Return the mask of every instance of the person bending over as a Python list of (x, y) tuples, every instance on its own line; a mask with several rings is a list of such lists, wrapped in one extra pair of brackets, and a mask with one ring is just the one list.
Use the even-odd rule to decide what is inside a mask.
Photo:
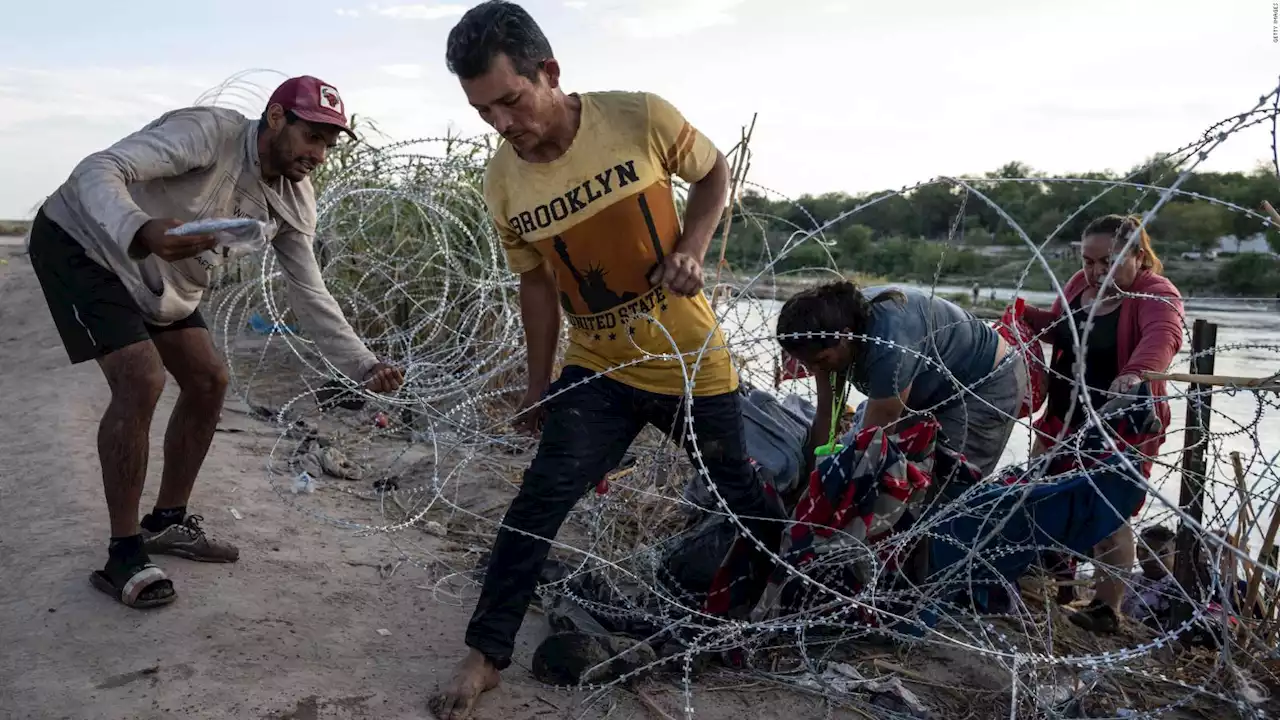
[[(150, 554), (168, 554), (201, 561), (230, 562), (238, 559), (237, 547), (210, 538), (186, 506), (213, 437), (229, 376), (198, 308), (216, 266), (225, 259), (212, 236), (167, 236), (166, 230), (196, 219), (242, 217), (262, 221), (283, 269), (293, 311), (331, 361), (376, 392), (394, 391), (403, 381), (400, 371), (378, 361), (352, 330), (324, 284), (312, 247), (317, 209), (309, 175), (348, 126), (340, 96), (334, 88), (311, 76), (288, 79), (273, 93), (260, 119), (249, 119), (230, 109), (194, 107), (171, 111), (117, 143), (80, 161), (64, 184), (46, 199), (34, 220), (28, 242), (29, 256), (71, 363), (96, 360), (109, 386), (112, 398), (99, 426), (98, 445), (111, 531), (106, 567), (90, 576), (94, 586), (133, 608), (155, 607), (175, 600), (174, 584), (150, 560)], [(139, 508), (149, 456), (149, 430), (168, 370), (180, 389), (165, 435), (162, 482), (154, 509), (139, 522)]]
[[(1027, 306), (1023, 316), (1030, 328), (1052, 346), (1046, 412), (1035, 422), (1036, 438), (1032, 451), (1034, 457), (1052, 450), (1056, 440), (1078, 430), (1088, 417), (1083, 404), (1087, 400), (1098, 410), (1114, 395), (1127, 393), (1142, 381), (1144, 372), (1165, 372), (1182, 345), (1183, 303), (1177, 287), (1161, 274), (1162, 265), (1138, 216), (1107, 215), (1093, 220), (1083, 232), (1081, 250), (1083, 267), (1064, 286), (1065, 303), (1059, 297), (1048, 310)], [(1086, 609), (1069, 616), (1073, 622), (1091, 631), (1112, 632), (1117, 631), (1126, 578), (1135, 560), (1135, 538), (1127, 522), (1094, 549), (1094, 560), (1117, 569), (1100, 573), (1094, 598)], [(1156, 380), (1149, 385), (1161, 426), (1168, 429), (1171, 419), (1165, 381)], [(1164, 441), (1163, 432), (1137, 446), (1142, 454), (1153, 459)], [(1046, 557), (1057, 575), (1075, 576), (1066, 557)], [(1149, 480), (1154, 461), (1148, 459), (1139, 465), (1143, 476)], [(1086, 387), (1077, 386), (1076, 364), (1083, 363)], [(1058, 601), (1071, 601), (1074, 586), (1064, 585)], [(1052, 466), (1054, 472), (1066, 472), (1075, 461)], [(1066, 312), (1074, 314), (1075, 332), (1065, 321)], [(1132, 233), (1138, 239), (1132, 250), (1124, 250)], [(1116, 270), (1109, 283), (1104, 283), (1114, 263)], [(1065, 460), (1076, 456), (1069, 451), (1058, 454)], [(1079, 355), (1074, 341), (1076, 332), (1080, 333)], [(1094, 321), (1085, 327), (1091, 312)]]
[[(688, 412), (697, 441), (686, 443), (692, 461), (704, 463), (718, 489), (752, 532), (776, 546), (783, 513), (770, 507), (747, 459), (737, 375), (703, 289), (702, 262), (725, 204), (730, 176), (725, 157), (666, 100), (650, 92), (564, 92), (560, 67), (540, 26), (519, 5), (491, 0), (469, 10), (448, 35), (447, 62), (472, 106), (504, 139), (486, 169), (483, 191), (512, 271), (518, 274), (521, 310), (528, 350), (528, 385), (517, 427), (542, 433), (537, 452), (497, 534), (479, 599), (464, 638), (470, 649), (445, 692), (433, 699), (434, 710), (444, 720), (469, 717), (479, 695), (499, 685), (499, 672), (506, 668), (552, 539), (581, 495), (620, 462), (632, 441), (648, 423), (682, 436)], [(550, 382), (561, 326), (561, 310), (569, 318), (570, 342), (558, 380)], [(683, 225), (673, 199), (673, 175), (691, 183)], [(692, 384), (692, 408), (683, 403), (686, 384)]]
[[(807, 289), (789, 298), (779, 313), (776, 331), (782, 348), (809, 368), (816, 378), (818, 409), (809, 442), (811, 450), (832, 440), (831, 413), (836, 392), (850, 383), (868, 398), (860, 426), (890, 428), (906, 414), (928, 411), (939, 421), (941, 435), (987, 476), (996, 468), (1010, 435), (1029, 380), (1022, 356), (1013, 352), (995, 329), (947, 300), (910, 288), (869, 288), (865, 292), (852, 283), (841, 281)], [(939, 488), (938, 492), (954, 497), (964, 488)], [(823, 333), (862, 336), (854, 339), (816, 336)]]

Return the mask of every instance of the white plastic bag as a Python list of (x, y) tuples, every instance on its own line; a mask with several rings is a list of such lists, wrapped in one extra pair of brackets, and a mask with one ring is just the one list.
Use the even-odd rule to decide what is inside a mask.
[(297, 494), (301, 493), (310, 494), (314, 493), (316, 488), (316, 483), (313, 477), (308, 472), (304, 471), (294, 478), (292, 488), (292, 493)]
[(190, 235), (212, 234), (217, 240), (222, 253), (246, 254), (255, 252), (264, 248), (266, 244), (267, 223), (249, 218), (208, 218), (190, 222), (167, 231), (167, 235), (185, 236)]

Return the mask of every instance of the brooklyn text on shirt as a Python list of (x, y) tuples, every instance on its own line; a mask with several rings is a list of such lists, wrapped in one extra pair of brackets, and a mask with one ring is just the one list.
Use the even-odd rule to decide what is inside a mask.
[(582, 211), (597, 200), (610, 195), (617, 189), (624, 188), (640, 180), (634, 159), (608, 167), (562, 194), (536, 206), (532, 209), (519, 212), (509, 218), (509, 225), (517, 234), (526, 235), (550, 226)]

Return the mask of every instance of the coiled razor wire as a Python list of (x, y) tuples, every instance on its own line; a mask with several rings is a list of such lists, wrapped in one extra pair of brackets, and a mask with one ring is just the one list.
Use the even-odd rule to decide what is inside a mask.
[[(273, 254), (263, 253), (225, 266), (207, 300), (237, 395), (282, 428), (268, 459), (267, 479), (283, 501), (319, 520), (359, 533), (387, 535), (405, 562), (436, 578), (432, 593), (439, 602), (469, 607), (482, 580), (483, 558), (535, 446), (509, 424), (525, 391), (525, 353), (516, 279), (508, 270), (480, 192), (484, 163), (494, 146), (489, 138), (449, 137), (346, 147), (317, 172), (319, 222), (315, 244), (327, 286), (374, 353), (405, 368), (406, 385), (391, 397), (372, 394), (341, 374), (293, 323)], [(682, 686), (684, 717), (694, 716), (705, 658), (725, 650), (741, 653), (743, 664), (715, 672), (820, 696), (827, 705), (887, 717), (911, 716), (909, 709), (876, 705), (866, 683), (853, 692), (829, 670), (881, 662), (887, 646), (895, 661), (876, 667), (915, 684), (935, 717), (1154, 717), (1228, 706), (1244, 716), (1261, 716), (1280, 683), (1280, 655), (1270, 634), (1217, 631), (1219, 650), (1173, 656), (1177, 638), (1193, 627), (1225, 628), (1224, 615), (1177, 586), (1173, 598), (1192, 603), (1192, 619), (1158, 631), (1128, 623), (1115, 637), (1095, 637), (1071, 625), (1053, 601), (1054, 584), (1038, 575), (1004, 587), (1013, 603), (1006, 614), (985, 614), (938, 599), (967, 580), (952, 573), (929, 585), (887, 591), (879, 582), (885, 547), (905, 548), (921, 538), (950, 541), (935, 530), (947, 518), (997, 509), (953, 504), (873, 549), (849, 537), (843, 562), (869, 563), (874, 578), (854, 595), (797, 569), (787, 569), (813, 593), (808, 610), (762, 621), (728, 620), (703, 613), (702, 597), (677, 589), (660, 559), (697, 509), (682, 492), (688, 482), (705, 483), (723, 516), (749, 537), (742, 519), (729, 510), (697, 451), (687, 458), (676, 439), (698, 448), (692, 418), (679, 427), (643, 432), (605, 492), (587, 493), (551, 546), (566, 574), (540, 587), (542, 598), (564, 597), (595, 615), (685, 638), (681, 646), (604, 681), (579, 683), (581, 716), (608, 701), (613, 690), (647, 674), (671, 676)], [(963, 197), (951, 234), (958, 235), (967, 204), (989, 207), (1031, 252), (1014, 291), (1034, 272), (1047, 273), (1057, 298), (1062, 292), (1045, 252), (1073, 220), (1110, 191), (1137, 191), (1134, 211), (1148, 224), (1171, 198), (1211, 203), (1276, 230), (1268, 215), (1179, 187), (1212, 152), (1245, 128), (1270, 124), (1272, 164), (1280, 177), (1275, 139), (1280, 87), (1247, 111), (1216, 124), (1194, 142), (1157, 160), (1162, 173), (1147, 183), (1079, 178), (940, 178), (877, 196), (823, 223), (800, 207), (786, 219), (753, 214), (742, 202), (734, 206), (734, 227), (791, 227), (779, 250), (765, 242), (751, 272), (726, 271), (711, 292), (730, 353), (745, 385), (814, 398), (809, 380), (775, 383), (779, 299), (804, 285), (845, 277), (832, 257), (830, 233), (873, 206), (940, 183)], [(1149, 498), (1136, 525), (1181, 524), (1194, 528), (1212, 568), (1260, 569), (1267, 604), (1277, 603), (1275, 560), (1255, 557), (1279, 498), (1280, 419), (1275, 392), (1221, 386), (1192, 396), (1181, 383), (1169, 384), (1174, 418), (1188, 403), (1212, 400), (1212, 423), (1203, 450), (1211, 459), (1202, 521), (1197, 524), (1168, 497), (1180, 487), (1181, 434), (1173, 427), (1147, 484)], [(990, 197), (995, 182), (1097, 187), (1098, 193), (1039, 242)], [(257, 115), (280, 74), (248, 70), (197, 99)], [(1280, 372), (1280, 346), (1226, 328), (1214, 352), (1219, 364), (1240, 357), (1257, 376)], [(940, 610), (937, 626), (918, 635), (888, 630), (896, 608), (927, 601)], [(992, 546), (993, 533), (969, 548), (965, 568), (985, 568), (1007, 553), (1064, 548)], [(1033, 431), (1024, 419), (1004, 456), (1005, 463), (1025, 462)], [(813, 247), (825, 264), (783, 272), (778, 263)], [(1211, 572), (1214, 597), (1223, 597), (1237, 577), (1235, 569)], [(1078, 401), (1092, 426), (1104, 427), (1105, 416), (1081, 393)], [(1088, 343), (1070, 312), (1063, 314), (1081, 358)], [(692, 357), (671, 352), (691, 379), (709, 343)], [(571, 581), (589, 575), (603, 591), (590, 597)], [(1188, 317), (1224, 307), (1188, 300)], [(773, 200), (784, 197), (745, 180), (738, 185)], [(1246, 471), (1240, 482), (1229, 475), (1232, 452)], [(1060, 448), (1085, 460), (1086, 451), (1066, 438)], [(1095, 575), (1119, 570), (1078, 558)], [(1117, 453), (1119, 439), (1104, 431), (1106, 450)], [(938, 667), (967, 680), (949, 685)], [(1250, 307), (1247, 299), (1228, 306), (1233, 314)], [(953, 378), (957, 394), (977, 395)], [(981, 685), (978, 666), (997, 682)], [(732, 154), (751, 153), (744, 142)]]

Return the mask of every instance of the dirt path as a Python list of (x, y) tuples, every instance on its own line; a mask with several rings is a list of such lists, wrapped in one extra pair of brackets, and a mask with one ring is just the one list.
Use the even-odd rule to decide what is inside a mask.
[[(377, 568), (400, 555), (385, 536), (359, 537), (290, 508), (268, 485), (262, 468), (277, 432), (228, 406), (190, 506), (212, 531), (242, 547), (241, 562), (224, 567), (156, 557), (174, 580), (180, 599), (169, 607), (146, 612), (123, 608), (89, 586), (87, 575), (104, 561), (107, 524), (96, 451), (97, 423), (109, 396), (96, 365), (69, 366), (22, 247), (0, 249), (0, 326), (0, 449), (0, 559), (5, 579), (0, 588), (0, 714), (7, 718), (268, 718), (298, 720), (329, 718), (431, 718), (425, 705), (457, 659), (475, 588), (462, 600), (448, 603), (432, 596), (428, 573), (407, 563), (385, 580)], [(530, 614), (502, 691), (487, 697), (476, 717), (509, 720), (561, 717), (600, 717), (609, 706), (588, 710), (576, 705), (574, 695), (538, 684), (528, 673), (530, 657), (546, 628)], [(822, 716), (818, 700), (802, 697), (766, 712), (759, 705), (768, 694), (715, 692), (698, 702), (698, 718)], [(143, 508), (149, 508), (159, 483), (161, 439), (177, 388), (170, 381), (152, 429), (152, 460)], [(623, 691), (611, 717), (654, 717)], [(653, 690), (672, 717), (681, 715), (677, 687)]]

